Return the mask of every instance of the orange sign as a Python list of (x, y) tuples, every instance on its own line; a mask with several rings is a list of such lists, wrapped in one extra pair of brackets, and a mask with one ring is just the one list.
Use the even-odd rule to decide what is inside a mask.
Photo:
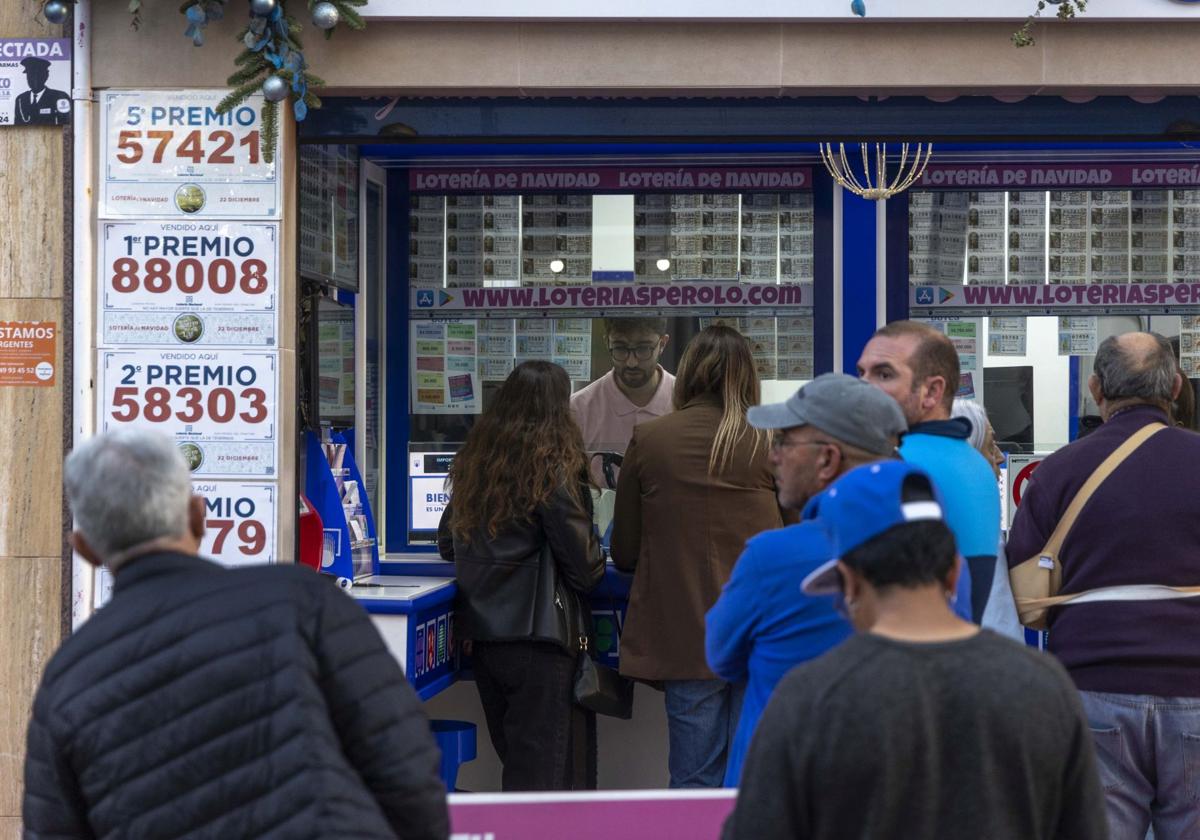
[(0, 386), (54, 386), (56, 376), (56, 349), (58, 334), (56, 322), (26, 321), (0, 321)]

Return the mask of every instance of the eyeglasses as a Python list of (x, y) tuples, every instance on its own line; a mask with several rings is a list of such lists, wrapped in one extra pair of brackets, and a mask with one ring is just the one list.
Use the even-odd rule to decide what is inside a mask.
[(627, 361), (632, 351), (638, 361), (647, 361), (653, 356), (658, 347), (658, 343), (640, 343), (632, 347), (624, 345), (618, 345), (610, 346), (609, 350), (611, 357), (614, 361), (621, 362)]
[(796, 446), (825, 446), (830, 445), (837, 446), (833, 442), (821, 440), (807, 441), (788, 439), (784, 433), (777, 432), (772, 435), (770, 442), (771, 450), (776, 452)]

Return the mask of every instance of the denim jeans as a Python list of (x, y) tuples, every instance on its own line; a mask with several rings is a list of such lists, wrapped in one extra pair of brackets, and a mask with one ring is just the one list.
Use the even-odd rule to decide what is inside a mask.
[(995, 556), (967, 557), (966, 562), (969, 569), (971, 588), (971, 620), (978, 624), (982, 622), (991, 591), (997, 565)]
[(728, 754), (740, 716), (745, 684), (733, 684), (718, 680), (672, 680), (664, 682), (666, 712), (668, 720), (670, 788), (722, 787)]
[(1092, 732), (1105, 799), (1111, 840), (1142, 840), (1150, 827), (1160, 840), (1200, 837), (1200, 698), (1115, 694), (1081, 691), (1082, 703)]

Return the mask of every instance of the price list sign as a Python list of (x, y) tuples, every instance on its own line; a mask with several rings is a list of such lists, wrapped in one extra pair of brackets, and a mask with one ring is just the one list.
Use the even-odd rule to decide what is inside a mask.
[(98, 319), (103, 345), (275, 346), (276, 337), (278, 286), (278, 224), (180, 221), (143, 221), (135, 222), (101, 222), (101, 269)]
[(230, 567), (275, 562), (276, 548), (275, 530), (276, 514), (276, 485), (269, 483), (246, 483), (226, 481), (193, 482), (193, 492), (205, 499), (205, 534), (199, 553)]
[(279, 218), (280, 207), (276, 164), (266, 162), (261, 155), (261, 96), (255, 95), (226, 114), (216, 112), (224, 90), (180, 90), (176, 91), (106, 91), (101, 93), (103, 175), (99, 216), (106, 218), (192, 217), (201, 218)]
[(216, 351), (178, 351), (157, 349), (101, 350), (98, 425), (101, 432), (132, 425), (155, 429), (174, 436), (195, 477), (275, 477), (277, 452), (277, 356), (276, 352)]

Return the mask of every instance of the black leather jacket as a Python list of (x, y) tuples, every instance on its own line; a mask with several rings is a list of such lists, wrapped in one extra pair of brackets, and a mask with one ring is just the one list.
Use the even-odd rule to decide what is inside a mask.
[(456, 612), (458, 638), (485, 641), (537, 640), (557, 643), (572, 654), (579, 650), (579, 635), (588, 633), (590, 614), (582, 597), (596, 587), (604, 576), (605, 564), (592, 521), (590, 494), (582, 484), (575, 488), (562, 487), (533, 512), (529, 520), (509, 523), (492, 539), (481, 528), (467, 544), (453, 537), (448, 529), (452, 500), (445, 510), (439, 526), (439, 551), (442, 557), (455, 563), (458, 592)]

